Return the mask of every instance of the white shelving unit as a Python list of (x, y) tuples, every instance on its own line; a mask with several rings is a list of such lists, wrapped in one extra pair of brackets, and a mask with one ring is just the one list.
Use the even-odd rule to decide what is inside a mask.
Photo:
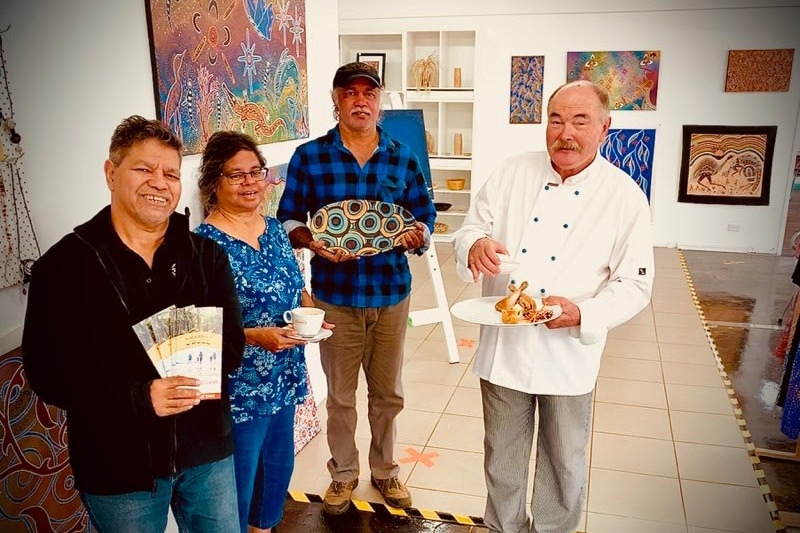
[[(449, 232), (435, 235), (436, 240), (449, 242), (451, 233), (461, 225), (471, 200), (471, 189), (473, 110), (475, 67), (475, 31), (408, 31), (397, 33), (369, 34), (340, 34), (340, 63), (355, 61), (358, 53), (386, 53), (384, 83), (386, 91), (401, 93), (405, 107), (423, 110), (426, 129), (434, 139), (434, 150), (429, 154), (435, 201), (452, 203), (450, 210), (437, 213), (437, 221), (448, 225)], [(438, 69), (429, 88), (416, 87), (412, 72), (414, 62), (426, 58), (434, 53), (438, 62)], [(462, 191), (450, 191), (446, 185), (446, 179), (463, 178), (467, 184)], [(454, 154), (454, 139), (456, 134), (462, 134), (462, 154)], [(460, 69), (460, 87), (456, 87), (454, 72), (456, 68)]]
[[(340, 34), (340, 60), (342, 64), (356, 60), (359, 52), (385, 54), (384, 86), (386, 91), (401, 93), (404, 107), (422, 109), (426, 130), (433, 136), (434, 146), (430, 156), (434, 200), (453, 204), (449, 210), (438, 212), (436, 221), (448, 225), (448, 232), (433, 234), (434, 242), (451, 242), (453, 230), (461, 226), (471, 201), (472, 139), (473, 123), (475, 31), (406, 31), (408, 32), (369, 34), (344, 32)], [(409, 314), (409, 325), (416, 326), (441, 322), (444, 331), (449, 363), (458, 363), (459, 357), (456, 340), (435, 246), (431, 246), (426, 256), (437, 303), (434, 308), (414, 311)], [(435, 53), (438, 61), (438, 69), (430, 86), (424, 89), (416, 87), (412, 72), (414, 62)], [(464, 178), (466, 187), (458, 191), (447, 189), (447, 179)], [(454, 154), (454, 139), (456, 134), (461, 134), (462, 146), (461, 154)], [(455, 81), (454, 71), (460, 69), (460, 88)]]

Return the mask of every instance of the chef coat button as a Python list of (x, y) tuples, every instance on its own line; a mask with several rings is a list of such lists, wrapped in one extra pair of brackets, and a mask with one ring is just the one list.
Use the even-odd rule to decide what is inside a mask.
[(566, 223), (564, 223), (563, 225), (563, 229), (564, 227), (565, 229), (569, 227), (570, 226)]
[(533, 220), (534, 222), (538, 222), (539, 220), (539, 218), (538, 217), (534, 217)]
[(576, 190), (574, 193), (576, 196), (580, 194), (580, 191)]
[(544, 189), (547, 190), (549, 190), (550, 186), (549, 188), (549, 185), (545, 185)]
[(546, 290), (545, 288), (540, 288), (540, 292), (541, 294), (545, 294)]
[(555, 256), (551, 256), (551, 261), (555, 261), (556, 259), (556, 257)]
[(510, 279), (510, 284), (515, 285), (516, 285), (516, 281), (514, 279)]
[(527, 249), (525, 248), (524, 248), (520, 251), (524, 254), (525, 253), (527, 253)]

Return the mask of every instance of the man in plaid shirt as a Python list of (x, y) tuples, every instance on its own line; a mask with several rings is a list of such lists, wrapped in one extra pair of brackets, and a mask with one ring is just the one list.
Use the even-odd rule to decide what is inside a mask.
[[(355, 438), (357, 416), (355, 395), (360, 367), (364, 368), (368, 389), (368, 414), (372, 438), (369, 455), (372, 484), (381, 492), (387, 504), (397, 507), (410, 507), (412, 502), (409, 491), (398, 478), (399, 467), (392, 457), (396, 431), (395, 419), (404, 406), (401, 376), (404, 340), (410, 300), (411, 276), (405, 252), (423, 254), (428, 248), (436, 214), (418, 160), (409, 147), (392, 139), (378, 127), (383, 92), (378, 71), (364, 63), (349, 63), (339, 68), (334, 76), (332, 97), (337, 125), (325, 135), (298, 147), (289, 163), (286, 185), (277, 213), (295, 248), (308, 248), (315, 253), (311, 261), (312, 283), (315, 305), (326, 311), (326, 321), (336, 324), (336, 334), (320, 345), (321, 361), (327, 380), (328, 442), (331, 454), (328, 466), (332, 481), (325, 495), (323, 508), (329, 514), (341, 514), (349, 508), (352, 490), (358, 485), (359, 464)], [(305, 223), (310, 215), (330, 203), (352, 199), (375, 200), (399, 205), (409, 211), (417, 221), (413, 229), (400, 235), (398, 247), (375, 255), (358, 257), (343, 251), (329, 250), (323, 242), (314, 239)]]

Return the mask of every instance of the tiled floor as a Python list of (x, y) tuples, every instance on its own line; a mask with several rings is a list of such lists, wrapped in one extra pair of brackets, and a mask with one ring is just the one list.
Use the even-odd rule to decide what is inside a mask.
[[(730, 383), (724, 381), (694, 300), (680, 252), (673, 249), (657, 249), (656, 281), (651, 305), (629, 322), (611, 331), (597, 384), (589, 458), (589, 481), (584, 516), (579, 530), (594, 533), (770, 533), (777, 530), (762, 490), (757, 460), (747, 448)], [(401, 464), (401, 476), (412, 491), (415, 509), (483, 517), (485, 496), (482, 444), (483, 430), (478, 380), (470, 369), (479, 333), (479, 327), (455, 320), (461, 362), (448, 364), (444, 337), (440, 325), (409, 328), (406, 342), (404, 376), (406, 407), (399, 418), (396, 456)], [(329, 456), (324, 434), (317, 435), (298, 455), (290, 489), (301, 493), (323, 495), (330, 479), (325, 464)], [(361, 482), (354, 492), (354, 499), (381, 503), (380, 494), (370, 486), (366, 455), (369, 441), (364, 381), (359, 387), (359, 425), (357, 436), (361, 457)], [(436, 246), (449, 302), (480, 296), (479, 286), (460, 281), (455, 274), (451, 245), (440, 244)], [(435, 299), (425, 260), (416, 258), (412, 264), (415, 278), (412, 309), (433, 308)], [(292, 528), (289, 519), (280, 528)], [(324, 425), (325, 407), (320, 410)]]

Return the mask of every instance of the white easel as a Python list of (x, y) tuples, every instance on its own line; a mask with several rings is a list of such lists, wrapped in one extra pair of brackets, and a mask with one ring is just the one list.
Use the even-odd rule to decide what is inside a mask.
[(436, 298), (436, 307), (428, 309), (412, 311), (409, 314), (408, 325), (412, 327), (437, 323), (441, 323), (445, 336), (449, 363), (456, 363), (460, 362), (452, 320), (441, 274), (441, 269), (435, 246), (436, 242), (450, 242), (450, 239), (440, 240), (439, 236), (432, 236), (432, 244), (425, 254), (431, 281), (433, 285)]
[[(453, 238), (436, 235), (432, 237), (432, 243), (425, 255), (431, 280), (433, 284), (436, 298), (436, 307), (422, 310), (410, 311), (407, 324), (412, 327), (437, 323), (441, 323), (444, 331), (449, 363), (459, 363), (459, 357), (456, 339), (450, 314), (439, 262), (435, 247), (436, 242), (451, 242)], [(388, 109), (405, 109), (402, 99), (402, 92), (388, 92)]]

